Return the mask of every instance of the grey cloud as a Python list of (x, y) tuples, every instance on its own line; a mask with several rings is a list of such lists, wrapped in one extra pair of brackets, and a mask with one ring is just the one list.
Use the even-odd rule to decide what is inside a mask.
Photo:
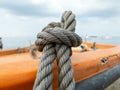
[(93, 17), (104, 18), (108, 18), (112, 17), (119, 16), (120, 14), (119, 10), (115, 8), (107, 8), (109, 9), (104, 9), (96, 10), (92, 10), (86, 13), (79, 15), (82, 17)]
[[(22, 0), (21, 2), (21, 0), (18, 2), (14, 2), (14, 0), (11, 1), (7, 0), (3, 1), (5, 0), (3, 0), (0, 4), (0, 8), (6, 9), (7, 10), (11, 13), (17, 15), (26, 16), (41, 17), (58, 17), (62, 14), (61, 13), (53, 12), (50, 10), (49, 9), (50, 6), (49, 3), (45, 3), (40, 5), (35, 5), (29, 2), (30, 1), (25, 2)], [(119, 10), (120, 6), (118, 4), (117, 6), (115, 2), (114, 2), (111, 7), (110, 7), (103, 9), (96, 9), (90, 10), (85, 13), (80, 14), (79, 12), (77, 16), (77, 17), (85, 19), (89, 17), (92, 17), (103, 18), (103, 19), (112, 17), (119, 16), (120, 14), (120, 8)], [(106, 2), (111, 3), (114, 1), (112, 0), (106, 0)], [(117, 2), (119, 2), (119, 0), (114, 0)], [(86, 22), (88, 20), (82, 20)], [(103, 2), (103, 0), (100, 1)]]
[(11, 13), (18, 15), (27, 16), (32, 16), (45, 17), (49, 17), (47, 16), (51, 17), (49, 16), (57, 17), (58, 15), (58, 13), (53, 13), (49, 11), (49, 9), (48, 5), (45, 4), (41, 5), (35, 5), (31, 3), (13, 3), (3, 2), (5, 3), (0, 3), (0, 8), (6, 9), (7, 10)]

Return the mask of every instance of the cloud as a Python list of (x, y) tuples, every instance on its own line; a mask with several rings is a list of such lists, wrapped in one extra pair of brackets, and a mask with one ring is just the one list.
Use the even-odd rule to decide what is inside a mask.
[[(83, 18), (86, 17), (86, 18), (89, 17), (94, 17), (103, 18), (114, 17), (120, 15), (120, 5), (118, 5), (119, 0), (115, 0), (113, 3), (113, 0), (108, 0), (110, 1), (106, 0), (107, 1), (99, 0), (90, 0), (92, 1), (84, 0), (85, 1), (79, 0), (74, 1), (64, 0), (66, 1), (60, 0), (57, 1), (53, 0), (24, 0), (26, 1), (22, 0), (17, 1), (15, 0), (10, 1), (8, 0), (3, 1), (5, 0), (3, 0), (0, 4), (0, 8), (4, 8), (6, 10), (10, 13), (21, 16), (25, 16), (42, 17), (56, 17), (60, 16), (61, 13), (65, 10), (70, 10), (74, 11), (77, 15), (78, 16)], [(69, 4), (66, 3), (70, 2), (69, 3)]]
[(77, 23), (77, 30), (76, 30), (79, 35), (85, 35), (87, 32), (87, 34), (98, 35), (107, 34), (107, 33), (111, 35), (119, 35), (120, 31), (119, 29), (120, 27), (120, 0), (70, 0), (45, 0), (1, 0), (0, 3), (0, 36), (34, 36), (43, 29), (46, 25), (52, 21), (60, 21), (61, 16), (62, 14), (65, 10), (69, 10), (73, 11), (76, 15)]
[(87, 12), (80, 15), (78, 16), (82, 18), (87, 17), (85, 18), (89, 17), (93, 17), (97, 18), (95, 17), (106, 19), (104, 18), (109, 18), (113, 17), (120, 16), (120, 14), (119, 9), (113, 8), (109, 8), (105, 9), (101, 9), (93, 10)]
[(54, 16), (58, 16), (56, 15), (58, 14), (54, 13), (49, 12), (49, 8), (45, 5), (44, 4), (42, 5), (35, 5), (30, 3), (26, 4), (12, 3), (0, 3), (0, 7), (3, 8), (13, 14), (17, 15), (21, 16), (19, 15), (24, 16), (36, 16), (43, 17)]

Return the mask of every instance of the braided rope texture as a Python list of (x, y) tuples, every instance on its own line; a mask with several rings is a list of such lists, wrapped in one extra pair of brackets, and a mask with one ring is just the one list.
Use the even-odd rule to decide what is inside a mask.
[[(35, 84), (34, 82), (33, 90), (52, 90), (53, 71), (54, 67), (54, 62), (55, 58), (56, 58), (58, 66), (59, 72), (59, 90), (74, 90), (75, 86), (75, 82), (73, 74), (73, 70), (72, 68), (70, 56), (72, 55), (72, 52), (71, 47), (75, 47), (79, 46), (82, 42), (82, 39), (75, 33), (75, 28), (76, 24), (75, 15), (70, 11), (65, 11), (62, 16), (61, 22), (53, 22), (47, 25), (42, 31), (43, 32), (38, 33), (36, 43), (35, 41), (36, 48), (37, 46), (38, 51), (42, 51), (42, 53), (41, 60), (39, 65), (38, 70), (36, 77)], [(34, 53), (33, 56), (36, 56)]]

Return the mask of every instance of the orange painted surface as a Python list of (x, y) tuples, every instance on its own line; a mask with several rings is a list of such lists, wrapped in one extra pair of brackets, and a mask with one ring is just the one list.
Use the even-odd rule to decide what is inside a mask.
[(24, 53), (24, 52), (28, 52), (29, 51), (29, 47), (23, 47), (25, 48), (20, 48), (9, 50), (1, 50), (0, 52), (0, 56), (4, 56), (14, 54), (19, 53), (19, 50)]
[[(34, 82), (38, 66), (39, 62), (39, 60), (33, 59), (27, 51), (26, 53), (16, 54), (12, 54), (14, 53), (5, 56), (1, 56), (0, 59), (0, 90), (32, 90), (32, 89)], [(74, 71), (74, 77), (76, 82), (80, 82), (82, 80), (86, 79), (112, 67), (120, 63), (120, 47), (116, 46), (111, 46), (111, 47), (104, 49), (99, 49), (95, 51), (92, 51), (80, 53), (79, 49), (77, 53), (77, 51), (74, 52), (73, 50), (73, 54), (71, 58), (72, 60), (72, 64)], [(57, 82), (58, 80), (57, 75), (58, 77), (57, 70), (58, 72), (56, 63), (55, 61), (54, 77), (53, 84), (53, 90), (57, 90), (58, 86)], [(111, 56), (112, 55), (116, 55), (118, 56), (113, 56), (109, 58), (108, 62), (106, 64), (102, 64), (100, 58)], [(103, 46), (101, 44), (101, 48), (103, 47), (107, 47), (107, 45)], [(109, 44), (108, 46), (110, 46)]]
[[(115, 45), (102, 44), (96, 44), (96, 48), (101, 49), (106, 49), (115, 47)], [(86, 42), (82, 43), (85, 44), (89, 47), (93, 46), (92, 45), (92, 43)]]

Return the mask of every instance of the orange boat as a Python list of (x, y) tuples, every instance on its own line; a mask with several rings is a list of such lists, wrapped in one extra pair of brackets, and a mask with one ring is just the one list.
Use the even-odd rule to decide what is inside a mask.
[[(80, 47), (76, 48), (73, 48), (73, 54), (71, 58), (72, 60), (72, 64), (74, 71), (74, 77), (76, 82), (76, 86), (75, 90), (104, 90), (101, 88), (106, 88), (106, 87), (117, 79), (120, 75), (118, 71), (119, 68), (120, 70), (120, 64), (119, 66), (120, 60), (120, 46), (111, 45), (103, 44), (96, 44), (94, 49), (91, 49), (92, 43), (82, 43), (87, 46), (88, 49), (87, 49), (82, 52), (81, 51)], [(24, 48), (11, 50), (6, 50), (0, 51), (0, 90), (32, 90), (32, 89), (35, 79), (38, 67), (39, 60), (37, 59), (33, 59), (30, 54), (29, 52), (29, 48), (27, 47)], [(59, 74), (55, 73), (57, 70), (56, 62), (53, 63), (55, 63), (54, 75), (53, 86), (53, 90), (57, 90), (58, 86), (55, 84), (58, 82), (57, 75)]]

